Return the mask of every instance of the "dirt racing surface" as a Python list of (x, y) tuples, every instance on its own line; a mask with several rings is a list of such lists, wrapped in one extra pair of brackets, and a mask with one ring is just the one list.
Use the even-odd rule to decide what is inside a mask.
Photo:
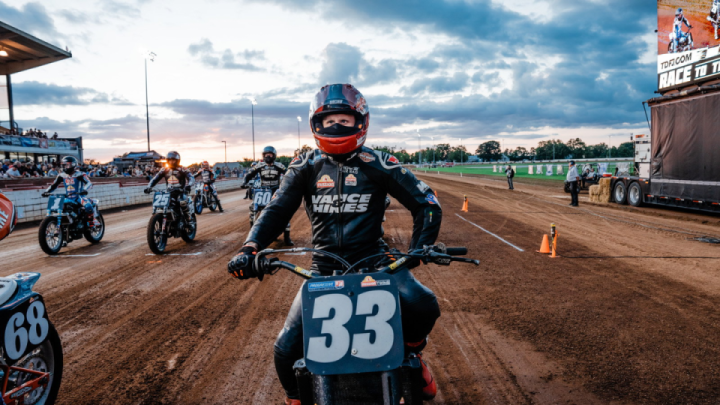
[[(438, 191), (444, 214), (440, 240), (451, 246), (468, 246), (471, 257), (481, 259), (482, 265), (423, 266), (413, 270), (419, 280), (436, 292), (443, 312), (424, 353), (440, 389), (434, 404), (487, 404), (718, 403), (720, 399), (720, 246), (693, 241), (696, 236), (720, 236), (720, 218), (665, 209), (590, 205), (581, 200), (579, 208), (568, 207), (569, 197), (559, 188), (517, 184), (515, 191), (506, 190), (502, 181), (429, 175), (420, 177)], [(65, 354), (65, 371), (58, 404), (280, 404), (284, 397), (272, 363), (273, 342), (302, 280), (284, 271), (263, 281), (236, 281), (226, 274), (226, 262), (239, 248), (249, 229), (244, 191), (221, 194), (225, 214), (203, 212), (195, 244), (172, 239), (166, 256), (152, 256), (144, 236), (151, 209), (142, 207), (106, 214), (107, 233), (102, 243), (93, 247), (84, 241), (74, 241), (57, 257), (48, 257), (38, 248), (36, 227), (21, 228), (0, 244), (1, 275), (34, 270), (43, 274), (35, 289), (45, 296), (49, 314), (60, 333)], [(387, 213), (386, 238), (390, 244), (406, 250), (411, 232), (410, 214), (394, 200)], [(552, 221), (558, 226), (560, 259), (534, 253)], [(291, 221), (297, 246), (310, 246), (310, 228), (305, 214), (300, 210)], [(288, 255), (281, 259), (308, 266), (310, 256)], [(470, 199), (469, 213), (460, 212), (464, 194)]]

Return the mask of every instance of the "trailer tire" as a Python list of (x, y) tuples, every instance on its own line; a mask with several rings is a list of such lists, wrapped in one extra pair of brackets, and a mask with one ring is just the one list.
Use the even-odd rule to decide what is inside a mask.
[(625, 185), (622, 181), (617, 181), (613, 190), (613, 195), (614, 199), (617, 204), (623, 205), (627, 204), (627, 189)]
[(643, 203), (643, 196), (642, 189), (639, 183), (633, 181), (628, 188), (627, 195), (627, 200), (629, 204), (635, 207), (640, 207)]

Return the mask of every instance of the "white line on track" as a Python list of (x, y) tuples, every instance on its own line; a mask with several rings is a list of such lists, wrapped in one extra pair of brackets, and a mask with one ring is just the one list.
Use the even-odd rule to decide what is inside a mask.
[(49, 257), (95, 257), (100, 255), (102, 253), (98, 253), (94, 254), (89, 254), (85, 255), (81, 254), (74, 255), (70, 254), (62, 254), (51, 256)]
[[(194, 252), (196, 253), (180, 254), (176, 253), (164, 254), (164, 256), (197, 256), (202, 254), (204, 252)], [(149, 253), (145, 255), (148, 256), (156, 256), (155, 254)]]
[(495, 234), (476, 224), (468, 220), (456, 213), (457, 216), (467, 222), (478, 228), (491, 235), (505, 243), (521, 252), (524, 252), (524, 250), (513, 244), (507, 241), (501, 237)]

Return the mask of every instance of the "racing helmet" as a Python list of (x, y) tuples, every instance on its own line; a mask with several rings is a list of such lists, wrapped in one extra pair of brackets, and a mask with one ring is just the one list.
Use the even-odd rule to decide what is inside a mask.
[(208, 161), (204, 161), (201, 163), (201, 167), (205, 169), (208, 169), (209, 167), (209, 163)]
[[(275, 148), (271, 146), (267, 146), (263, 149), (262, 153), (263, 159), (265, 163), (270, 164), (274, 163), (275, 160), (277, 156), (277, 153)], [(271, 156), (266, 156), (266, 155), (270, 155)]]
[(682, 15), (683, 14), (683, 10), (682, 8), (678, 8), (675, 13), (676, 18), (677, 17)]
[(74, 173), (78, 165), (78, 162), (76, 158), (71, 156), (65, 156), (61, 161), (61, 166), (63, 170), (65, 173), (70, 175)]
[(169, 168), (172, 169), (177, 169), (179, 166), (181, 158), (179, 153), (175, 151), (171, 151), (167, 153), (166, 160)]
[[(363, 145), (365, 141), (369, 122), (369, 110), (365, 98), (352, 84), (333, 84), (322, 87), (310, 104), (309, 121), (318, 148), (325, 153), (332, 155), (342, 155), (349, 154)], [(355, 116), (355, 125), (351, 127), (337, 123), (324, 129), (322, 122), (324, 117), (333, 114), (346, 114)]]

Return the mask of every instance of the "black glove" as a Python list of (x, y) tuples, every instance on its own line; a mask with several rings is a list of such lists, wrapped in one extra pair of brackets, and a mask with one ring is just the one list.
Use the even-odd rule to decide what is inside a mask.
[(150, 187), (146, 188), (144, 190), (145, 195), (146, 194), (150, 194), (152, 192), (152, 188)]
[[(406, 268), (411, 269), (420, 266), (421, 263), (427, 264), (427, 259), (409, 258), (406, 265)], [(421, 249), (412, 249), (407, 253), (412, 254), (423, 254), (425, 250)]]
[(52, 194), (49, 192), (44, 192), (40, 195), (43, 197), (48, 197)]
[(82, 196), (84, 196), (88, 195), (88, 191), (84, 190), (78, 193), (78, 194)]
[(247, 183), (243, 183), (241, 186), (241, 189), (248, 189), (249, 187)]
[(257, 272), (253, 267), (253, 263), (257, 253), (257, 249), (252, 246), (245, 245), (241, 249), (238, 254), (231, 259), (228, 263), (228, 272), (236, 278), (241, 279), (257, 278), (262, 281), (263, 275)]

